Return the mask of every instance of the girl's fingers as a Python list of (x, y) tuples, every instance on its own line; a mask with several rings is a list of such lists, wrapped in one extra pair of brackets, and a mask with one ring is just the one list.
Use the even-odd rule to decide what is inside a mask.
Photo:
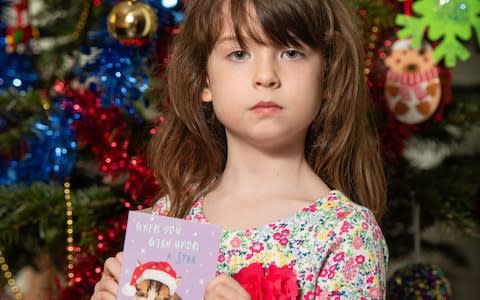
[(115, 257), (110, 257), (105, 261), (104, 268), (100, 281), (96, 284), (94, 289), (94, 293), (91, 299), (94, 300), (115, 300), (117, 295), (119, 278), (120, 276), (121, 264), (123, 260), (123, 253), (119, 252)]
[(234, 290), (228, 287), (223, 285), (220, 285), (216, 287), (211, 291), (205, 293), (205, 300), (220, 300), (218, 299), (233, 300), (248, 299), (240, 295)]
[(246, 300), (251, 298), (248, 294), (238, 282), (231, 277), (225, 274), (221, 274), (212, 280), (208, 285), (205, 292), (205, 300), (228, 299), (244, 299)]
[(123, 261), (123, 252), (118, 252), (116, 255), (116, 259), (118, 260), (121, 265)]
[(106, 260), (105, 263), (104, 267), (104, 271), (102, 275), (102, 279), (105, 277), (113, 278), (118, 284), (119, 280), (121, 267), (121, 263), (123, 260), (123, 255), (122, 253), (118, 253), (115, 258), (111, 257)]
[(111, 277), (104, 276), (95, 286), (94, 293), (93, 297), (92, 295), (92, 300), (111, 300), (109, 299), (115, 300), (117, 295), (118, 283)]
[(116, 297), (106, 292), (101, 292), (99, 293), (95, 293), (91, 298), (91, 300), (116, 300)]

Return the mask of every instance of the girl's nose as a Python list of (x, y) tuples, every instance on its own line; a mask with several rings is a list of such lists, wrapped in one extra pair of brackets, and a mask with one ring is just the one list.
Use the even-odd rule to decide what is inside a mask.
[(274, 58), (263, 56), (265, 57), (256, 57), (258, 58), (255, 62), (254, 68), (255, 72), (253, 79), (254, 86), (257, 87), (276, 88), (280, 87), (280, 79), (277, 73), (276, 67), (275, 63)]

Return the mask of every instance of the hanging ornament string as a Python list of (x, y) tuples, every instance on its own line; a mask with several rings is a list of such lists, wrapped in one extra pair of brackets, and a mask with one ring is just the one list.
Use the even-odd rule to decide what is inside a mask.
[(420, 205), (416, 200), (414, 196), (412, 196), (412, 222), (413, 236), (414, 244), (413, 263), (420, 263), (421, 257), (421, 209)]
[(28, 4), (26, 0), (24, 0), (14, 5), (14, 6), (16, 13), (16, 27), (18, 28), (22, 28), (26, 25), (24, 21), (27, 21), (23, 19), (24, 13), (28, 8)]
[(413, 16), (413, 0), (405, 0), (404, 5), (404, 14), (407, 16)]
[(78, 23), (76, 24), (75, 31), (71, 34), (70, 38), (72, 42), (77, 41), (85, 28), (89, 14), (91, 5), (89, 1), (84, 1), (82, 13), (81, 14)]
[(16, 284), (16, 282), (12, 274), (9, 270), (9, 267), (4, 256), (3, 257), (3, 253), (0, 249), (0, 267), (11, 291), (14, 296), (16, 300), (19, 300), (23, 298), (23, 296), (20, 292)]
[(73, 270), (74, 266), (73, 262), (74, 258), (73, 232), (73, 206), (71, 196), (70, 183), (67, 178), (64, 184), (64, 196), (66, 208), (66, 219), (67, 237), (66, 241), (67, 259), (67, 274), (69, 281), (70, 287), (73, 283), (73, 279), (74, 275)]

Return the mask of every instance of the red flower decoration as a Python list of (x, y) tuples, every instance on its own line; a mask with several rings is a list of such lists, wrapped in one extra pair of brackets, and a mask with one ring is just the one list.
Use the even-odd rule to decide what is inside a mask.
[(263, 267), (261, 263), (254, 263), (242, 269), (236, 274), (232, 277), (248, 292), (252, 300), (263, 299), (262, 294), (262, 286), (264, 285), (265, 277), (264, 271)]
[(299, 294), (299, 290), (294, 272), (292, 268), (288, 266), (284, 266), (280, 268), (273, 264), (266, 270), (263, 267), (261, 263), (254, 263), (240, 270), (237, 274), (233, 275), (233, 278), (239, 282), (248, 293), (252, 300), (295, 300)]

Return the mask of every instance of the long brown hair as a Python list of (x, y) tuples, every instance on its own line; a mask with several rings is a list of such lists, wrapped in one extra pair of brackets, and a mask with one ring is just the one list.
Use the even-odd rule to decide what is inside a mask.
[[(259, 42), (289, 47), (297, 45), (301, 42), (322, 53), (325, 63), (324, 79), (320, 83), (324, 91), (321, 107), (307, 134), (305, 153), (306, 159), (313, 169), (331, 188), (339, 190), (356, 202), (371, 209), (379, 219), (383, 215), (386, 199), (386, 182), (376, 134), (369, 116), (369, 106), (363, 70), (364, 56), (360, 34), (352, 20), (352, 13), (340, 0), (190, 0), (180, 32), (173, 41), (166, 73), (169, 100), (164, 122), (159, 125), (156, 135), (152, 138), (149, 149), (149, 160), (152, 168), (161, 185), (161, 193), (169, 196), (171, 203), (170, 216), (183, 217), (187, 214), (195, 199), (197, 191), (205, 189), (214, 177), (224, 170), (226, 159), (226, 141), (224, 128), (214, 116), (211, 105), (201, 102), (201, 94), (207, 83), (207, 60), (221, 32), (224, 13), (229, 14), (239, 43), (244, 44), (242, 32)], [(248, 12), (253, 7), (264, 35), (269, 41), (261, 41), (252, 26)]]

